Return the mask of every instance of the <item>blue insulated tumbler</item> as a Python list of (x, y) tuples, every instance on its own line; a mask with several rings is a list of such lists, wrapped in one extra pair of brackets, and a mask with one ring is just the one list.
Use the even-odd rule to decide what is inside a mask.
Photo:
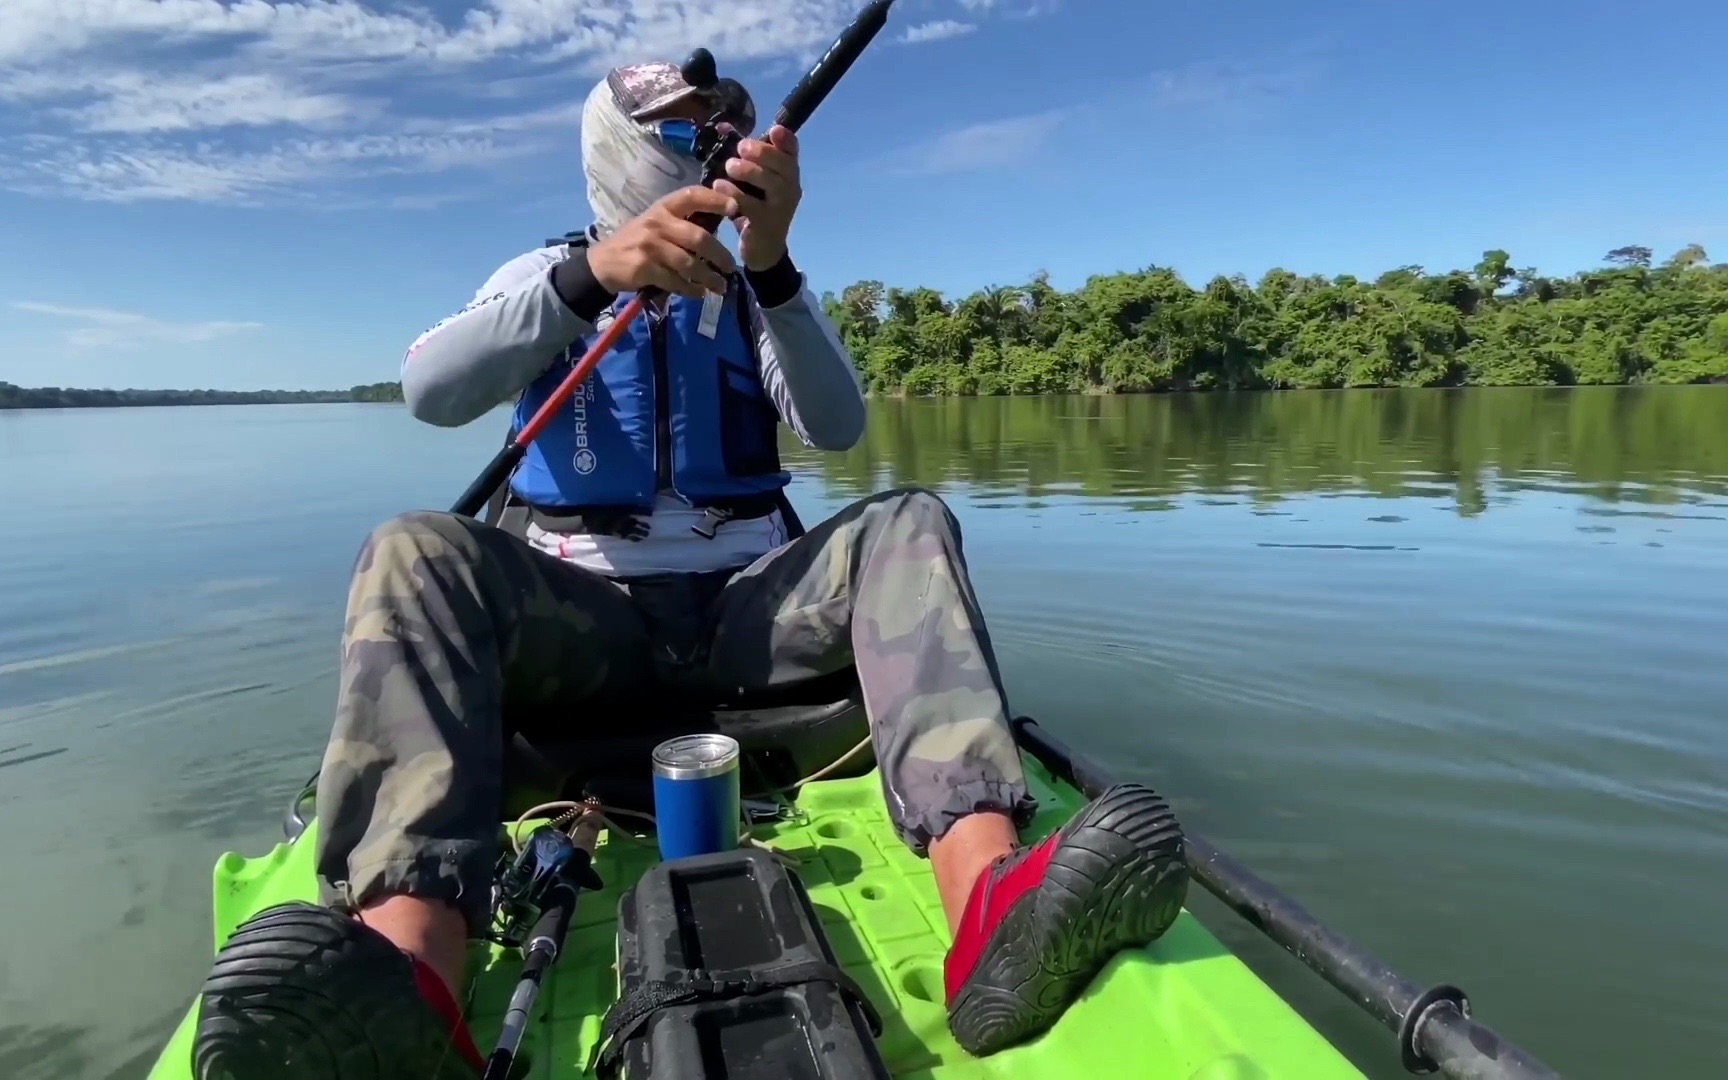
[(738, 742), (722, 734), (695, 734), (670, 739), (657, 746), (652, 753), (654, 807), (660, 855), (665, 860), (735, 849), (741, 825), (741, 801)]

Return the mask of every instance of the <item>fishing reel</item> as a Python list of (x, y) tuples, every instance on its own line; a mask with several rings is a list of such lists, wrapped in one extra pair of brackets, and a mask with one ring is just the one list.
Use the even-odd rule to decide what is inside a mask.
[[(694, 151), (703, 168), (703, 184), (710, 186), (717, 179), (728, 178), (725, 169), (726, 162), (738, 156), (738, 147), (744, 136), (731, 120), (744, 110), (747, 99), (742, 85), (732, 79), (722, 79), (718, 76), (715, 58), (708, 49), (698, 48), (692, 52), (679, 71), (686, 83), (707, 95), (718, 99), (718, 107), (706, 120), (697, 126)], [(753, 185), (735, 180), (730, 180), (742, 191), (754, 198), (761, 198), (765, 193)]]
[(511, 949), (522, 945), (557, 889), (564, 886), (598, 891), (605, 885), (591, 866), (591, 853), (575, 841), (570, 834), (552, 823), (535, 828), (516, 855), (502, 857), (494, 889), (494, 920), (488, 938)]

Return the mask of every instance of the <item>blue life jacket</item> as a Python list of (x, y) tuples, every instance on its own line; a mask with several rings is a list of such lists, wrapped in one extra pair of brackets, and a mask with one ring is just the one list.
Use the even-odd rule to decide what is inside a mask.
[[(759, 506), (774, 500), (791, 477), (781, 469), (777, 440), (780, 416), (761, 383), (744, 279), (735, 274), (717, 317), (702, 333), (704, 301), (672, 296), (663, 314), (648, 304), (528, 450), (509, 482), (516, 499), (544, 511), (571, 513), (582, 509), (651, 511), (658, 490), (669, 489), (695, 506), (721, 510)], [(577, 341), (520, 395), (512, 428), (518, 431), (586, 353), (592, 339)], [(621, 293), (615, 311), (631, 298)]]

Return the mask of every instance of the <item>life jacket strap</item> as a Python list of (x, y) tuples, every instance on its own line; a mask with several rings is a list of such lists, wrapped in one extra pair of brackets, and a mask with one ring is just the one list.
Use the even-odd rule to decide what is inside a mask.
[[(617, 536), (639, 542), (649, 534), (648, 514), (633, 506), (605, 506), (559, 507), (529, 504), (527, 510), (529, 519), (545, 531)], [(702, 520), (691, 526), (692, 530), (706, 539), (713, 539), (719, 527), (730, 520), (746, 520), (766, 517), (781, 509), (781, 495), (770, 493), (719, 500), (704, 507)]]

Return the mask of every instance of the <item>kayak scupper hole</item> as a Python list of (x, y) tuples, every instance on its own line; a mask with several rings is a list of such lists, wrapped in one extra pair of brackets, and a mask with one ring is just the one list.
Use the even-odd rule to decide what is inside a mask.
[(880, 886), (876, 885), (866, 885), (860, 889), (860, 895), (866, 900), (874, 901), (879, 900), (886, 896), (886, 890)]
[(826, 839), (836, 840), (849, 838), (856, 833), (856, 828), (852, 822), (840, 819), (823, 822), (816, 827), (817, 835)]
[(900, 977), (900, 986), (907, 995), (917, 1000), (933, 1003), (943, 1000), (943, 987), (941, 974), (931, 967), (923, 966), (915, 966), (905, 971)]

